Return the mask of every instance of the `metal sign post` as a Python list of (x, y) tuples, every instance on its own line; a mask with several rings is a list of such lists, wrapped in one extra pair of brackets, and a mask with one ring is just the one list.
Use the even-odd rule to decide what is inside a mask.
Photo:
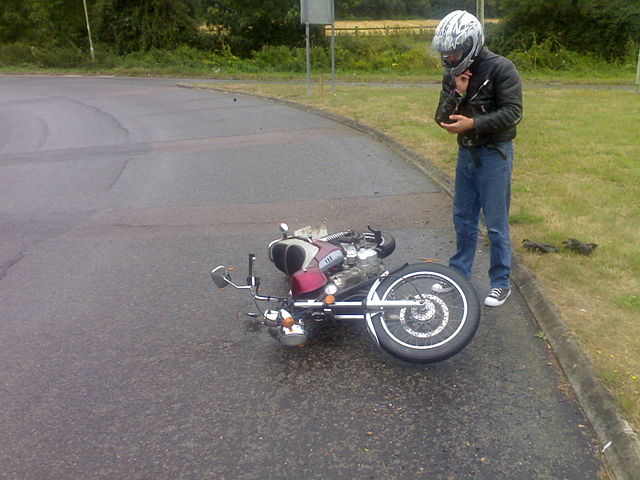
[(476, 3), (476, 16), (480, 22), (483, 28), (484, 28), (485, 19), (484, 16), (484, 0), (477, 0)]
[(636, 80), (637, 92), (640, 93), (640, 48), (639, 51), (638, 58), (637, 69)]
[(331, 19), (331, 70), (332, 86), (332, 90), (335, 94), (336, 84), (335, 86), (336, 81), (335, 76), (335, 36), (335, 22), (334, 13), (335, 11), (334, 0), (330, 0), (331, 6), (331, 14), (332, 12)]
[(90, 54), (92, 61), (95, 61), (94, 47), (93, 46), (91, 33), (89, 19), (87, 7), (86, 0), (83, 0), (84, 10), (85, 16), (88, 35), (90, 47)]
[(331, 25), (331, 32), (332, 37), (331, 41), (332, 71), (332, 87), (335, 92), (335, 42), (334, 9), (334, 0), (300, 0), (301, 14), (301, 23), (305, 24), (306, 44), (307, 82), (307, 95), (311, 96), (311, 69), (310, 28), (310, 24), (325, 25)]
[(307, 91), (307, 96), (311, 96), (311, 60), (310, 55), (311, 57), (310, 44), (310, 25), (307, 21), (305, 24), (306, 60), (306, 69)]

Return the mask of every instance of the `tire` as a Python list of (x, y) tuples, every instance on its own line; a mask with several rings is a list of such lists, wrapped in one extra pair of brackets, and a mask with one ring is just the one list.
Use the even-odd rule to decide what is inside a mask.
[(389, 256), (395, 250), (396, 244), (395, 238), (389, 234), (385, 232), (380, 232), (382, 239), (380, 243), (376, 243), (375, 234), (371, 232), (362, 232), (362, 234), (368, 243), (371, 243), (371, 246), (376, 249), (380, 258), (385, 258)]
[(377, 287), (376, 292), (380, 300), (422, 299), (426, 301), (425, 307), (386, 307), (379, 311), (369, 312), (367, 316), (373, 326), (381, 347), (393, 356), (406, 361), (417, 363), (432, 363), (444, 360), (458, 353), (470, 342), (478, 328), (480, 316), (480, 305), (476, 292), (468, 280), (458, 272), (449, 267), (433, 263), (409, 265), (391, 274)]

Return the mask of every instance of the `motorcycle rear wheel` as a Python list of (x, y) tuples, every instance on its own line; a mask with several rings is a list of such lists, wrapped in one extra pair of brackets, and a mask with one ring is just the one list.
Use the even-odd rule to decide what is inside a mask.
[(386, 307), (379, 311), (368, 314), (381, 347), (392, 355), (403, 360), (416, 363), (430, 363), (442, 361), (456, 354), (470, 342), (478, 328), (480, 316), (480, 304), (476, 292), (468, 280), (458, 272), (449, 267), (433, 263), (409, 265), (385, 278), (376, 289), (377, 296), (382, 300), (424, 300), (424, 307)]

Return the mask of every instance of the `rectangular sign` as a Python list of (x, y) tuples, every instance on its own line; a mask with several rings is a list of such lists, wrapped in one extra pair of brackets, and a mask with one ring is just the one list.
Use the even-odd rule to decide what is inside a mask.
[(300, 0), (301, 14), (301, 24), (311, 24), (328, 25), (333, 24), (334, 18), (334, 0)]

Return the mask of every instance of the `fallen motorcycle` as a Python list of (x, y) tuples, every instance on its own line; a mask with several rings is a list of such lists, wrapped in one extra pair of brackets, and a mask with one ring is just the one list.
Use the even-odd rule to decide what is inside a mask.
[(469, 281), (450, 267), (435, 263), (406, 264), (393, 270), (387, 270), (381, 261), (395, 250), (395, 239), (387, 233), (370, 229), (366, 232), (346, 231), (314, 237), (298, 231), (289, 236), (287, 224), (281, 224), (282, 237), (269, 243), (269, 257), (273, 264), (289, 278), (290, 294), (284, 297), (260, 294), (260, 279), (254, 275), (255, 254), (249, 254), (249, 270), (246, 285), (238, 285), (232, 281), (229, 269), (221, 265), (211, 271), (211, 279), (220, 289), (228, 286), (249, 291), (255, 300), (268, 302), (274, 307), (266, 309), (263, 314), (249, 314), (258, 323), (265, 326), (283, 345), (294, 346), (304, 345), (318, 328), (328, 320), (345, 321), (363, 320), (369, 333), (378, 346), (399, 359), (417, 363), (430, 363), (444, 360), (459, 352), (471, 341), (478, 327), (480, 312), (478, 297)]

